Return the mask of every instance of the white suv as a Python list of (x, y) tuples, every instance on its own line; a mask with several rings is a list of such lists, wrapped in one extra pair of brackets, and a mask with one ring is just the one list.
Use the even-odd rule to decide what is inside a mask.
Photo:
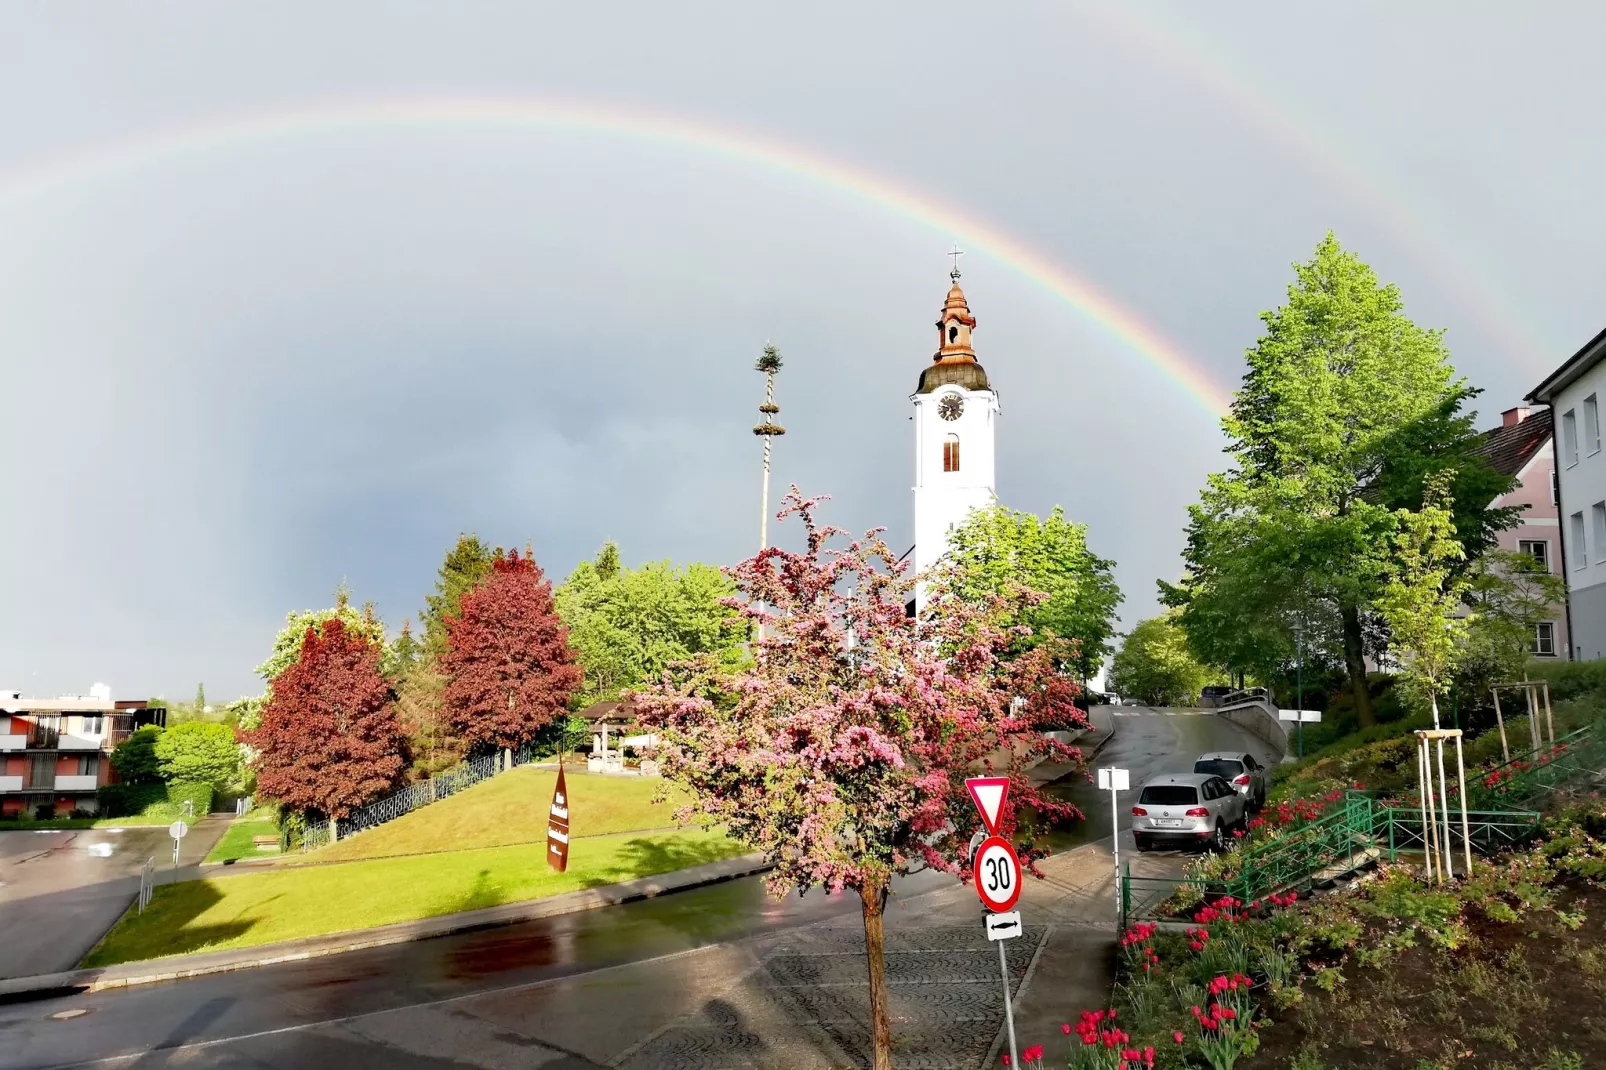
[(1161, 775), (1143, 785), (1137, 804), (1132, 807), (1132, 831), (1139, 851), (1148, 850), (1159, 842), (1188, 843), (1219, 849), (1225, 845), (1232, 830), (1246, 824), (1247, 802), (1227, 781), (1216, 775), (1192, 773)]

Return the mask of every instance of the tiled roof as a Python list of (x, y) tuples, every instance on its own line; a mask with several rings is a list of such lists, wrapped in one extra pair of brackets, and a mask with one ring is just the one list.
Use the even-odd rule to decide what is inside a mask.
[(1486, 460), (1492, 468), (1504, 475), (1515, 477), (1535, 454), (1549, 440), (1552, 430), (1552, 411), (1547, 408), (1534, 411), (1525, 419), (1513, 425), (1497, 427), (1484, 433), (1485, 441), (1475, 452)]

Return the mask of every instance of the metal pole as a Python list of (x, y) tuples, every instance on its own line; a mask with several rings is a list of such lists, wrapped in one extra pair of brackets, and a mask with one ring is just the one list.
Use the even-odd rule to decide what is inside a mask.
[(1298, 758), (1303, 758), (1303, 699), (1302, 676), (1303, 644), (1303, 630), (1302, 625), (1296, 629), (1298, 652), (1296, 674), (1297, 689), (1296, 708), (1297, 719), (1296, 723), (1297, 753)]
[(1006, 941), (1000, 940), (998, 944), (1003, 985), (1004, 1005), (1011, 1066), (1016, 1067), (1021, 1066), (1018, 1053), (1013, 1017), (1005, 947)]
[(1462, 747), (1462, 738), (1458, 733), (1456, 737), (1457, 751), (1457, 764), (1461, 798), (1463, 842), (1465, 855), (1466, 873), (1470, 876), (1472, 869), (1472, 864), (1468, 818), (1466, 803), (1466, 791), (1463, 754)]
[(1119, 854), (1119, 811), (1117, 790), (1113, 786), (1113, 773), (1111, 790), (1112, 802), (1112, 847), (1114, 855), (1115, 901), (1117, 932), (1119, 935), (1121, 923), (1121, 866)]
[(1548, 680), (1542, 683), (1544, 694), (1544, 704), (1549, 737), (1552, 747), (1555, 743), (1554, 725), (1548, 684)]

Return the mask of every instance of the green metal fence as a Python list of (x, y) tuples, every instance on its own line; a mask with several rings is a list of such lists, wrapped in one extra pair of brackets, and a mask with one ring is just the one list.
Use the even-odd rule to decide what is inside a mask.
[(1532, 807), (1546, 805), (1561, 794), (1600, 787), (1606, 772), (1606, 735), (1591, 725), (1579, 729), (1536, 751), (1528, 751), (1491, 770), (1469, 770), (1468, 800), (1479, 807)]
[[(1492, 855), (1527, 841), (1539, 833), (1542, 814), (1537, 811), (1469, 811), (1467, 815), (1467, 834), (1475, 851), (1485, 855)], [(1396, 861), (1401, 851), (1422, 851), (1425, 844), (1421, 809), (1401, 807), (1379, 807), (1378, 812), (1377, 839), (1387, 844), (1386, 854), (1389, 861)], [(1460, 810), (1452, 810), (1450, 817), (1450, 832), (1452, 848), (1459, 851), (1463, 835)]]

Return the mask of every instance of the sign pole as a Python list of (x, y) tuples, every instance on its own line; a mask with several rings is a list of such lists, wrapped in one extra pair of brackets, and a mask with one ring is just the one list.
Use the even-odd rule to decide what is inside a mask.
[(1122, 911), (1122, 873), (1119, 852), (1119, 808), (1118, 793), (1123, 790), (1130, 790), (1130, 770), (1102, 766), (1098, 771), (1098, 788), (1111, 792), (1112, 812), (1112, 848), (1114, 859), (1114, 884), (1116, 923), (1117, 931), (1120, 927)]
[(1000, 940), (998, 944), (1000, 959), (1007, 1035), (1012, 1067), (1017, 1067), (1021, 1065), (1019, 1058), (1013, 1018), (1011, 996), (1008, 974), (1007, 961), (1004, 941)]

